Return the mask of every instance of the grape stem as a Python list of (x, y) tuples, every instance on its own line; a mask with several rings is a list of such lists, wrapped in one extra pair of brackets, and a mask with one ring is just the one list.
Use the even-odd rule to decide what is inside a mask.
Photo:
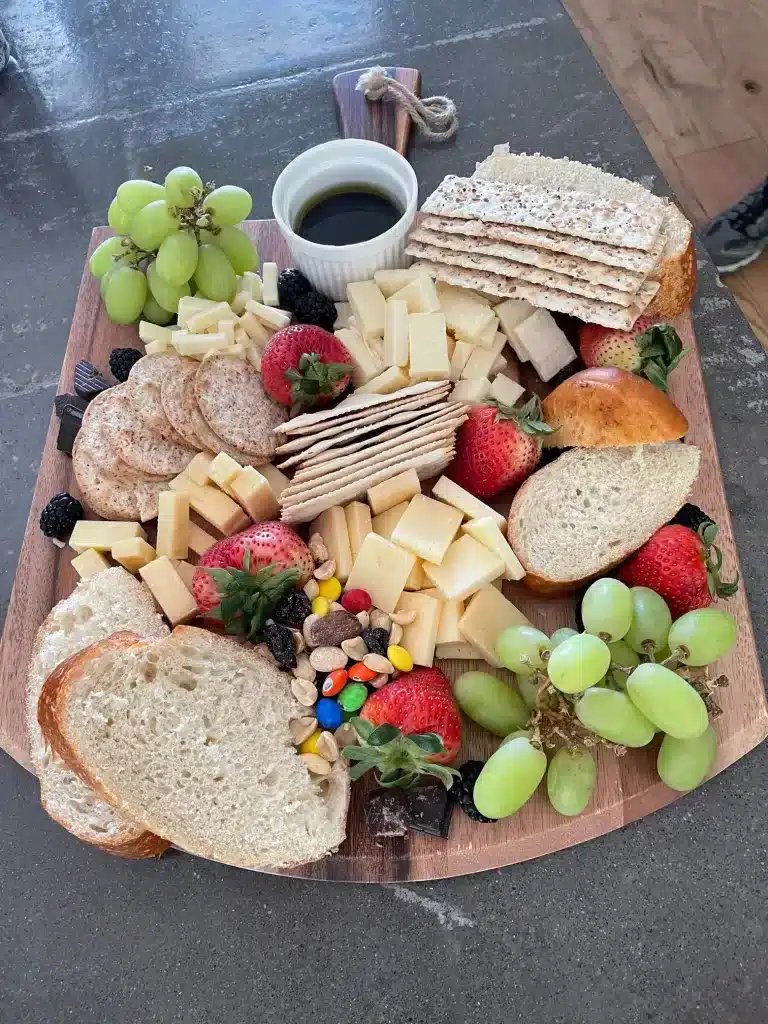
[(221, 228), (214, 221), (212, 215), (204, 209), (204, 201), (216, 187), (214, 182), (207, 182), (202, 189), (194, 188), (189, 191), (195, 201), (191, 207), (174, 207), (171, 212), (180, 222), (180, 230), (187, 230), (193, 233), (198, 244), (202, 244), (201, 239), (201, 231), (206, 231), (213, 235), (220, 234)]
[(534, 675), (538, 684), (535, 696), (534, 708), (529, 724), (532, 730), (530, 743), (540, 749), (559, 747), (564, 743), (571, 749), (588, 748), (601, 744), (612, 749), (619, 757), (626, 752), (626, 748), (602, 739), (585, 727), (575, 716), (573, 710), (574, 698), (569, 698), (552, 687), (546, 673), (538, 672)]

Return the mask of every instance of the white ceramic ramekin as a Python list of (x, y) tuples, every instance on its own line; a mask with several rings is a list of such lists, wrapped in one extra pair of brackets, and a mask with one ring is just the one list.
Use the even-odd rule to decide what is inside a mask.
[[(346, 285), (351, 282), (370, 279), (376, 270), (406, 266), (409, 261), (404, 252), (408, 233), (416, 213), (418, 188), (415, 172), (405, 158), (389, 147), (369, 140), (345, 139), (327, 142), (307, 150), (286, 166), (275, 183), (272, 198), (274, 216), (289, 247), (295, 266), (303, 272), (317, 290), (337, 300), (346, 299)], [(296, 219), (304, 206), (313, 196), (344, 185), (367, 183), (391, 195), (404, 212), (399, 221), (386, 232), (370, 240), (352, 245), (332, 246), (315, 243), (300, 237), (293, 229)]]

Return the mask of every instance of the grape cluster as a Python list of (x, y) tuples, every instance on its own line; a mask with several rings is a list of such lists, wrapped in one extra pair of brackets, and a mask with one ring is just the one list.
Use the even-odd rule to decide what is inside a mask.
[[(546, 774), (547, 796), (560, 814), (577, 815), (587, 807), (596, 783), (596, 765), (592, 750), (601, 741), (622, 748), (645, 747), (658, 732), (664, 734), (657, 758), (657, 770), (662, 781), (675, 790), (688, 791), (704, 780), (715, 762), (717, 742), (709, 717), (720, 712), (712, 700), (713, 689), (724, 680), (709, 681), (705, 668), (727, 653), (737, 641), (737, 623), (727, 612), (710, 607), (691, 610), (674, 621), (665, 599), (647, 587), (628, 587), (614, 578), (595, 581), (584, 594), (582, 609), (584, 632), (562, 627), (550, 636), (528, 624), (505, 629), (498, 638), (496, 652), (504, 666), (515, 673), (519, 692), (531, 715), (526, 727), (511, 734), (486, 763), (474, 787), (473, 799), (479, 813), (497, 819), (516, 812), (533, 794)], [(480, 678), (469, 683), (483, 688), (483, 717), (493, 716), (492, 692)], [(464, 695), (462, 708), (473, 717), (471, 696)], [(549, 760), (545, 749), (560, 747)]]
[(250, 239), (236, 224), (248, 217), (252, 206), (251, 194), (238, 186), (205, 184), (193, 168), (179, 166), (168, 172), (163, 184), (138, 178), (121, 183), (108, 211), (108, 224), (118, 233), (100, 244), (90, 257), (89, 269), (100, 281), (100, 292), (109, 318), (116, 323), (128, 324), (140, 318), (162, 326), (170, 322), (177, 312), (180, 298), (194, 293), (215, 301), (229, 301), (235, 296), (236, 276), (258, 268), (258, 253)]

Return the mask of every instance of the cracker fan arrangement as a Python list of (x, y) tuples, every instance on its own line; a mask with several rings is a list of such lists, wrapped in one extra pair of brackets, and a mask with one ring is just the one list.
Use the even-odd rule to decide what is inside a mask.
[[(382, 843), (401, 843), (414, 829), (445, 843), (457, 815), (481, 831), (518, 812), (540, 788), (560, 816), (588, 810), (597, 783), (599, 746), (624, 756), (655, 742), (657, 774), (674, 791), (691, 790), (706, 778), (717, 760), (718, 662), (738, 641), (726, 600), (735, 592), (709, 514), (686, 501), (699, 472), (700, 452), (684, 439), (689, 423), (667, 394), (669, 379), (686, 374), (686, 353), (670, 321), (688, 308), (696, 282), (691, 227), (674, 205), (632, 182), (570, 160), (518, 155), (501, 145), (467, 177), (448, 176), (427, 199), (409, 231), (403, 264), (349, 280), (344, 300), (333, 301), (300, 269), (263, 262), (242, 222), (252, 205), (244, 188), (207, 185), (191, 168), (174, 168), (162, 184), (137, 180), (122, 183), (108, 213), (116, 233), (93, 252), (89, 262), (110, 320), (139, 326), (132, 346), (113, 350), (108, 367), (78, 363), (71, 394), (57, 396), (60, 459), (71, 456), (78, 493), (54, 495), (40, 516), (40, 529), (70, 551), (80, 582), (40, 626), (28, 678), (28, 726), (43, 808), (82, 841), (123, 857), (155, 857), (170, 847), (246, 868), (276, 868), (312, 862), (335, 852), (353, 830), (367, 830)], [(515, 604), (522, 586), (542, 600), (578, 593), (577, 617), (546, 633)], [(489, 757), (466, 756), (467, 721), (493, 741)], [(363, 786), (362, 810), (347, 820), (351, 786)]]

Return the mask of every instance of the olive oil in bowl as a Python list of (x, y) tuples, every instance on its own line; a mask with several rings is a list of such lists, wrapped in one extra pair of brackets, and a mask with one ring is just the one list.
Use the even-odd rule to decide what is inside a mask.
[(385, 233), (401, 219), (403, 212), (389, 195), (367, 184), (345, 184), (313, 196), (299, 212), (294, 228), (295, 234), (313, 243), (329, 246), (346, 246), (368, 241)]

